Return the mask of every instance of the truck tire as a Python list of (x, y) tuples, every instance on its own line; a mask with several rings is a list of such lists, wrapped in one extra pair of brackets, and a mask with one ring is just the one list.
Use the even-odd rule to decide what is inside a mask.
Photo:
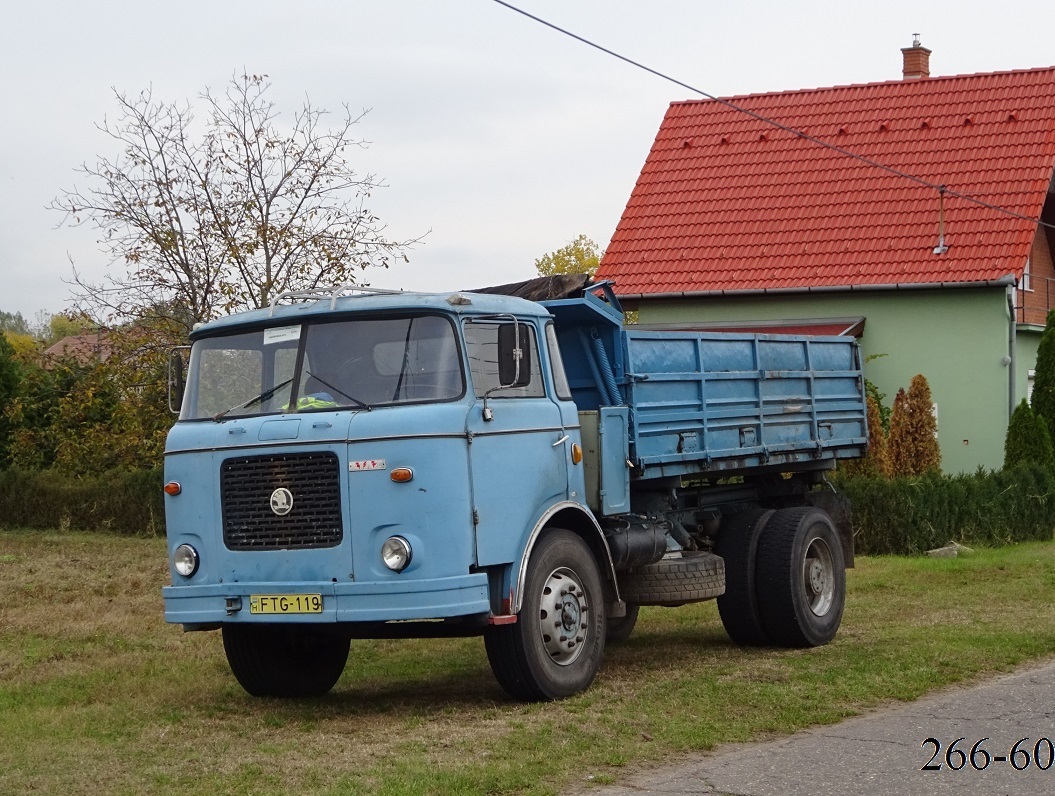
[(510, 696), (525, 701), (546, 701), (564, 698), (587, 690), (599, 670), (605, 645), (606, 613), (601, 579), (596, 561), (586, 543), (577, 535), (564, 529), (550, 528), (538, 539), (528, 563), (521, 608), (516, 623), (488, 628), (484, 635), (485, 647), (492, 670), (499, 683)]
[(841, 542), (832, 522), (824, 511), (812, 506), (778, 510), (767, 522), (759, 539), (756, 568), (758, 601), (765, 630), (775, 644), (790, 647), (810, 647), (826, 644), (834, 638), (840, 625), (845, 599), (845, 567)]
[(764, 646), (773, 643), (763, 624), (756, 587), (756, 565), (758, 542), (762, 532), (774, 511), (761, 509), (750, 509), (738, 513), (725, 520), (718, 536), (716, 552), (725, 561), (726, 583), (725, 593), (717, 599), (717, 606), (725, 630), (735, 643), (746, 646)]
[(725, 587), (725, 572), (724, 563), (720, 557), (712, 553), (699, 551), (684, 551), (679, 558), (666, 558), (654, 563), (620, 574), (619, 579), (620, 594), (626, 601), (641, 605), (678, 606), (687, 603), (712, 599), (724, 593)]
[(340, 677), (346, 664), (350, 646), (350, 639), (318, 627), (296, 624), (267, 625), (263, 624), (225, 624), (222, 628), (223, 645), (232, 672), (242, 687), (252, 696), (262, 697), (300, 698), (322, 696), (330, 690)]
[(639, 613), (640, 606), (636, 604), (626, 603), (626, 614), (619, 618), (608, 617), (606, 625), (606, 644), (622, 643), (628, 640), (635, 628)]

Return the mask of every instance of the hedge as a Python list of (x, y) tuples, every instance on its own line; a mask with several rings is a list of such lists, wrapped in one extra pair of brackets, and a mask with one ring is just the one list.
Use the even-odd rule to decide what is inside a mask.
[[(836, 478), (835, 485), (850, 501), (857, 554), (917, 554), (946, 544), (951, 540), (970, 545), (997, 546), (1020, 541), (1052, 539), (1055, 526), (1055, 477), (1049, 469), (1038, 465), (1024, 464), (1001, 471), (945, 476), (935, 474), (899, 479), (860, 476)], [(162, 474), (160, 470), (111, 471), (95, 476), (73, 476), (52, 471), (28, 471), (12, 469), (0, 472), (0, 528), (101, 530), (130, 535), (159, 535), (164, 533)]]
[(112, 470), (93, 476), (75, 476), (50, 470), (36, 471), (9, 469), (0, 471), (0, 528), (57, 529), (87, 531), (101, 530), (126, 535), (162, 535), (164, 531), (164, 511), (161, 470)]
[(956, 475), (929, 475), (895, 479), (864, 477), (838, 478), (836, 486), (850, 501), (856, 553), (864, 555), (889, 554), (917, 554), (955, 541), (967, 545), (997, 546), (1027, 540), (1052, 540), (1055, 527), (1055, 477), (1049, 469), (1035, 464), (1022, 464), (1005, 470)]

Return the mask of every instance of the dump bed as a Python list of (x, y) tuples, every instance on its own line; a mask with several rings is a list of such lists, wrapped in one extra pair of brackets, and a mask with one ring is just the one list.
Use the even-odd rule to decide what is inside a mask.
[(863, 455), (867, 439), (863, 383), (857, 347), (853, 338), (735, 334), (725, 333), (626, 331), (622, 332), (631, 453), (637, 477), (736, 470), (771, 465), (793, 465)]
[[(630, 480), (699, 474), (741, 474), (763, 468), (790, 470), (832, 467), (835, 459), (863, 456), (867, 442), (865, 394), (858, 346), (853, 338), (683, 331), (650, 331), (622, 325), (618, 307), (589, 294), (582, 298), (543, 302), (555, 316), (561, 353), (576, 402), (587, 415), (597, 414), (603, 437), (605, 425), (626, 414), (625, 451), (601, 450), (601, 468), (611, 470), (622, 456), (631, 463)], [(624, 405), (629, 410), (616, 415), (604, 409)]]

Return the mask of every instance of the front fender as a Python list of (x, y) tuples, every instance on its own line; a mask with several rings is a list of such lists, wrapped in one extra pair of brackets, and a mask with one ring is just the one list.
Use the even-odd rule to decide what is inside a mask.
[(562, 501), (552, 505), (540, 516), (529, 535), (514, 572), (512, 581), (514, 585), (510, 610), (514, 614), (519, 614), (522, 607), (522, 599), (530, 557), (541, 534), (545, 528), (552, 526), (564, 528), (581, 536), (593, 552), (600, 568), (602, 577), (609, 587), (609, 617), (619, 617), (625, 615), (625, 603), (621, 600), (610, 549), (598, 522), (590, 510), (586, 507), (573, 501)]

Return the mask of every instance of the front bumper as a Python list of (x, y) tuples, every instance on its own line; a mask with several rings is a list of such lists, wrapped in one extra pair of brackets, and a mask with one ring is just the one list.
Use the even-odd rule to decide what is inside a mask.
[[(462, 576), (422, 580), (398, 580), (390, 582), (341, 583), (325, 582), (285, 582), (227, 583), (197, 586), (185, 585), (163, 587), (165, 621), (192, 626), (212, 626), (225, 622), (266, 622), (331, 623), (376, 622), (441, 619), (491, 613), (487, 574), (477, 573)], [(272, 595), (322, 594), (323, 599), (322, 613), (309, 614), (250, 614), (250, 596)]]

